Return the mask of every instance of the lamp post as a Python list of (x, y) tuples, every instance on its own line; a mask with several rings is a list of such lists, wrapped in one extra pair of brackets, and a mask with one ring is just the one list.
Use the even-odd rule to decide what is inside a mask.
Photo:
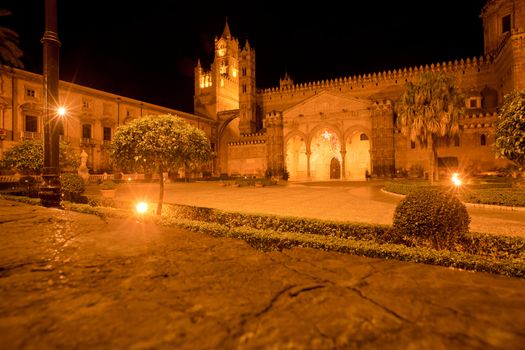
[(39, 195), (43, 206), (50, 207), (60, 207), (61, 192), (61, 188), (59, 176), (59, 133), (62, 127), (61, 122), (58, 117), (59, 85), (59, 51), (60, 43), (57, 32), (57, 0), (45, 0), (45, 30), (44, 35), (41, 41), (43, 45), (43, 62), (44, 104), (44, 158), (43, 175), (44, 183), (40, 190)]
[(120, 108), (121, 98), (119, 97), (116, 98), (117, 108), (117, 127), (119, 127), (120, 112)]

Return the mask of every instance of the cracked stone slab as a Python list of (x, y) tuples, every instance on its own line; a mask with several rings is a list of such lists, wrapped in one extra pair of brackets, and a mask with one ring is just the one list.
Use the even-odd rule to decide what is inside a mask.
[(94, 216), (0, 201), (0, 338), (3, 349), (99, 348), (106, 349), (375, 349), (522, 349), (525, 342), (525, 280), (389, 260), (374, 259), (301, 248), (275, 252), (259, 252), (242, 241), (220, 238), (123, 219), (102, 220)]

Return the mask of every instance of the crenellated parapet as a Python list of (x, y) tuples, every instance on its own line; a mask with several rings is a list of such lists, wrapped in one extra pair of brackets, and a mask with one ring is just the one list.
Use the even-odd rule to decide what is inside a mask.
[(460, 125), (465, 129), (488, 128), (495, 127), (498, 115), (495, 113), (482, 113), (478, 114), (471, 114), (462, 116), (460, 120)]
[(329, 89), (352, 86), (363, 87), (377, 86), (384, 83), (391, 84), (404, 83), (415, 78), (421, 74), (427, 72), (443, 72), (455, 74), (461, 74), (468, 71), (481, 72), (491, 67), (492, 61), (487, 57), (477, 57), (419, 66), (399, 69), (390, 70), (348, 77), (344, 77), (290, 85), (282, 85), (277, 87), (260, 90), (258, 91), (264, 95), (280, 94), (284, 92), (297, 92), (324, 89)]
[(251, 140), (251, 139), (249, 140), (241, 140), (230, 142), (228, 144), (229, 146), (233, 146), (250, 145), (265, 144), (267, 140), (263, 139), (255, 139)]

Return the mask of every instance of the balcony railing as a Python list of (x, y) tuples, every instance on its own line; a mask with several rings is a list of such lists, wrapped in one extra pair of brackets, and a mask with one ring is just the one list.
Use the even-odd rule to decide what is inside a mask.
[(39, 133), (38, 132), (22, 131), (21, 134), (21, 138), (25, 140), (41, 139), (42, 137), (43, 136)]
[(94, 147), (96, 144), (96, 140), (95, 140), (91, 138), (81, 138), (80, 141), (80, 145), (86, 147)]

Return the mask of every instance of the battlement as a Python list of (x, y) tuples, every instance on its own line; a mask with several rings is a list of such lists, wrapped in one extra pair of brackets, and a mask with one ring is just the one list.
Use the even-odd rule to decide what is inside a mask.
[(259, 139), (257, 140), (251, 140), (239, 141), (229, 142), (228, 145), (231, 146), (249, 145), (264, 144), (266, 143), (266, 140)]
[(488, 128), (495, 127), (497, 117), (497, 113), (485, 113), (465, 115), (461, 117), (460, 123), (465, 129)]
[(389, 83), (396, 83), (400, 82), (404, 83), (423, 73), (437, 71), (455, 73), (463, 72), (474, 69), (478, 72), (492, 65), (492, 61), (487, 57), (477, 57), (457, 60), (427, 65), (385, 71), (347, 77), (296, 84), (259, 90), (258, 92), (266, 95), (279, 94), (285, 92), (296, 92), (308, 90), (323, 89), (327, 89), (350, 86), (359, 86), (363, 87), (373, 83), (376, 87), (380, 83), (388, 82)]

